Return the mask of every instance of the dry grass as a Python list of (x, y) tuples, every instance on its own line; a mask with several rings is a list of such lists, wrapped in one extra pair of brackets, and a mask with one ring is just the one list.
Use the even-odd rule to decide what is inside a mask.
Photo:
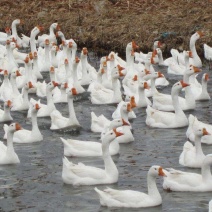
[(49, 26), (56, 20), (60, 23), (61, 29), (67, 38), (73, 38), (77, 41), (80, 48), (86, 46), (94, 51), (107, 53), (113, 51), (123, 52), (127, 43), (133, 39), (137, 42), (141, 50), (145, 52), (151, 50), (154, 39), (159, 39), (164, 42), (164, 52), (169, 52), (171, 48), (188, 49), (189, 40), (192, 33), (198, 30), (203, 30), (206, 36), (198, 42), (197, 48), (199, 53), (202, 54), (202, 44), (206, 43), (212, 46), (211, 27), (212, 20), (211, 15), (212, 0), (130, 0), (63, 0), (17, 0), (13, 1), (7, 0), (1, 0), (0, 5), (0, 20), (1, 32), (6, 26), (10, 26), (12, 21), (16, 18), (20, 18), (24, 20), (25, 24), (19, 27), (19, 32), (29, 35), (32, 28), (38, 24), (45, 26), (45, 33), (48, 33)]

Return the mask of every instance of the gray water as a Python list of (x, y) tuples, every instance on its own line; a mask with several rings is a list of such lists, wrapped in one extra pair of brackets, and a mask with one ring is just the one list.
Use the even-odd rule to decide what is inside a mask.
[[(87, 140), (99, 141), (99, 134), (90, 132), (91, 118), (91, 111), (94, 111), (97, 115), (104, 114), (109, 120), (116, 106), (108, 105), (95, 106), (88, 100), (79, 101), (74, 103), (76, 115), (82, 127), (80, 134), (73, 135), (69, 133), (54, 132), (50, 131), (50, 118), (38, 118), (39, 127), (44, 137), (44, 141), (32, 144), (14, 144), (17, 153), (20, 159), (21, 163), (17, 165), (10, 165), (0, 166), (0, 211), (25, 211), (30, 212), (39, 211), (58, 212), (63, 211), (96, 212), (123, 211), (121, 212), (136, 211), (146, 211), (150, 212), (167, 211), (199, 211), (208, 211), (208, 202), (212, 197), (212, 192), (202, 193), (176, 192), (167, 192), (162, 189), (162, 178), (157, 178), (157, 184), (163, 200), (162, 205), (153, 208), (141, 209), (122, 209), (101, 207), (96, 193), (93, 186), (83, 186), (75, 187), (64, 184), (61, 177), (62, 169), (63, 145), (59, 137)], [(119, 178), (118, 183), (109, 185), (98, 185), (98, 189), (103, 189), (108, 186), (116, 189), (129, 189), (147, 192), (147, 186), (146, 177), (150, 166), (155, 165), (159, 165), (165, 168), (172, 167), (180, 170), (200, 173), (200, 169), (191, 169), (183, 167), (178, 163), (179, 157), (186, 139), (185, 133), (188, 128), (174, 129), (153, 129), (146, 126), (145, 123), (146, 116), (145, 109), (136, 109), (137, 118), (132, 121), (132, 125), (135, 141), (129, 144), (121, 144), (120, 155), (113, 157), (119, 171)], [(187, 116), (191, 113), (197, 116), (201, 121), (212, 124), (211, 117), (212, 106), (210, 101), (197, 102), (197, 108), (193, 111), (186, 112)], [(101, 158), (91, 157), (93, 158), (68, 158), (75, 163), (81, 162), (89, 165), (103, 168), (103, 162)], [(26, 113), (11, 112), (15, 122), (19, 122), (23, 128), (31, 129), (31, 122), (26, 117)], [(166, 75), (166, 68), (158, 68), (164, 73), (171, 84), (167, 87), (161, 89), (161, 92), (170, 93), (171, 85), (182, 77), (170, 76)], [(57, 109), (61, 111), (64, 116), (68, 117), (68, 109), (67, 104), (56, 104)], [(205, 154), (212, 153), (212, 146), (203, 145), (203, 150)], [(93, 54), (90, 54), (90, 61), (97, 69), (98, 63)], [(0, 124), (0, 137), (3, 141), (3, 124)], [(212, 90), (212, 82), (209, 80), (208, 89), (211, 96)], [(206, 66), (203, 72), (207, 71), (209, 66)], [(45, 99), (40, 102), (46, 102)]]

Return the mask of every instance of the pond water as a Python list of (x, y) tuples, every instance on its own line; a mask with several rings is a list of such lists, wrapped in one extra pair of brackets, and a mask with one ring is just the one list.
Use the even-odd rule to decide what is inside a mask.
[[(161, 211), (202, 211), (208, 211), (208, 203), (212, 196), (212, 192), (202, 193), (176, 192), (167, 192), (162, 189), (162, 178), (157, 178), (157, 184), (163, 200), (162, 205), (153, 208), (141, 209), (128, 209), (108, 208), (100, 206), (99, 199), (94, 189), (95, 186), (83, 186), (75, 187), (64, 184), (61, 177), (62, 169), (63, 145), (59, 137), (87, 140), (99, 141), (99, 134), (90, 132), (91, 118), (91, 111), (94, 111), (97, 115), (104, 114), (109, 120), (116, 106), (108, 105), (94, 105), (88, 100), (79, 101), (74, 103), (76, 115), (82, 127), (80, 134), (73, 135), (66, 133), (53, 132), (49, 130), (51, 121), (50, 118), (38, 118), (39, 127), (44, 137), (44, 141), (32, 144), (14, 144), (17, 153), (20, 159), (21, 163), (17, 165), (10, 165), (0, 166), (0, 211), (25, 211), (30, 212), (39, 211), (60, 212), (72, 211), (85, 212), (134, 211), (148, 211), (152, 212)], [(145, 109), (136, 109), (137, 118), (132, 121), (132, 125), (135, 141), (129, 144), (121, 144), (120, 155), (113, 157), (119, 171), (119, 178), (118, 183), (109, 185), (109, 187), (117, 189), (129, 189), (147, 192), (147, 184), (146, 179), (148, 170), (151, 165), (160, 165), (165, 168), (172, 167), (180, 170), (200, 173), (200, 169), (191, 169), (183, 167), (178, 163), (179, 157), (186, 139), (185, 133), (188, 128), (174, 129), (153, 129), (146, 126), (145, 122), (146, 116)], [(202, 121), (212, 124), (211, 117), (212, 106), (210, 101), (197, 102), (197, 108), (193, 111), (186, 112), (187, 116), (191, 113), (195, 115)], [(103, 162), (101, 158), (91, 157), (93, 158), (68, 158), (75, 163), (81, 162), (89, 165), (103, 168)], [(31, 122), (26, 117), (26, 112), (11, 112), (15, 122), (19, 122), (24, 128), (31, 129)], [(163, 72), (172, 85), (177, 80), (182, 78), (166, 74), (166, 68), (157, 68)], [(56, 104), (57, 109), (61, 111), (64, 116), (68, 116), (68, 108), (66, 104)], [(90, 61), (97, 69), (99, 66), (98, 59), (92, 54), (90, 54)], [(212, 153), (212, 146), (203, 145), (203, 150), (205, 154)], [(169, 86), (161, 89), (162, 92), (169, 93), (172, 86)], [(212, 82), (209, 81), (208, 88), (210, 95), (212, 94)], [(0, 124), (0, 137), (3, 138), (3, 124)], [(108, 185), (98, 185), (98, 189), (105, 189)], [(203, 72), (209, 69), (206, 65)], [(46, 72), (45, 77), (49, 76)], [(46, 102), (45, 99), (40, 102)]]

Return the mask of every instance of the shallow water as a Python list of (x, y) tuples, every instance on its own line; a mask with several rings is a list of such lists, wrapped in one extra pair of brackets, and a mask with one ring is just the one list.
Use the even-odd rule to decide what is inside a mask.
[[(63, 146), (60, 137), (77, 139), (99, 141), (99, 133), (92, 133), (90, 130), (91, 119), (90, 114), (93, 110), (97, 115), (104, 114), (109, 120), (116, 106), (100, 105), (102, 106), (92, 105), (89, 100), (74, 102), (76, 115), (82, 127), (80, 134), (73, 135), (66, 133), (53, 132), (49, 130), (50, 124), (50, 118), (38, 118), (39, 127), (44, 137), (44, 141), (32, 144), (14, 144), (16, 152), (19, 156), (21, 163), (17, 165), (12, 165), (0, 166), (0, 211), (25, 211), (29, 212), (40, 211), (68, 211), (93, 212), (97, 211), (102, 212), (117, 211), (148, 211), (152, 212), (161, 211), (208, 211), (208, 203), (212, 196), (212, 192), (202, 193), (176, 192), (167, 192), (162, 189), (162, 178), (157, 178), (157, 184), (163, 199), (162, 205), (153, 208), (141, 209), (110, 209), (100, 206), (98, 197), (92, 186), (86, 186), (74, 187), (70, 185), (63, 184), (61, 176), (62, 168)], [(200, 172), (198, 169), (191, 169), (182, 167), (178, 162), (183, 145), (186, 140), (185, 132), (188, 128), (174, 129), (151, 129), (145, 125), (145, 109), (139, 109), (134, 111), (136, 112), (137, 118), (133, 120), (132, 125), (135, 141), (129, 144), (122, 144), (120, 148), (120, 155), (113, 157), (120, 173), (118, 183), (114, 184), (108, 186), (112, 188), (121, 189), (131, 189), (146, 192), (147, 188), (146, 176), (148, 170), (151, 165), (160, 165), (164, 167), (171, 167), (185, 171)], [(198, 119), (211, 124), (211, 114), (212, 108), (211, 101), (197, 102), (197, 107), (195, 111), (186, 112), (187, 116), (191, 113), (197, 115)], [(103, 163), (102, 158), (68, 158), (75, 163), (82, 162), (86, 164), (103, 168)], [(31, 123), (26, 117), (26, 113), (11, 112), (15, 122), (19, 122), (24, 128), (31, 129)], [(68, 108), (66, 104), (57, 104), (56, 107), (61, 111), (63, 115), (68, 115)], [(158, 68), (165, 74), (172, 84), (182, 77), (167, 76), (165, 68)], [(212, 146), (203, 145), (203, 150), (205, 154), (212, 153)], [(90, 61), (98, 68), (98, 64), (93, 54), (90, 54)], [(212, 94), (212, 82), (210, 81), (208, 85), (209, 93)], [(162, 89), (163, 92), (169, 93), (171, 86)], [(107, 185), (98, 185), (98, 189), (105, 189)], [(4, 131), (0, 130), (0, 135), (3, 139)], [(0, 124), (0, 129), (4, 127)], [(47, 102), (43, 100), (40, 102)]]

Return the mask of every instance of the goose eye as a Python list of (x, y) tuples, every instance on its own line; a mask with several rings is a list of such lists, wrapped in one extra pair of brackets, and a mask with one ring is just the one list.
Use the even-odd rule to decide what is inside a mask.
[(113, 134), (112, 132), (111, 135)]
[(157, 170), (157, 168), (154, 169)]

